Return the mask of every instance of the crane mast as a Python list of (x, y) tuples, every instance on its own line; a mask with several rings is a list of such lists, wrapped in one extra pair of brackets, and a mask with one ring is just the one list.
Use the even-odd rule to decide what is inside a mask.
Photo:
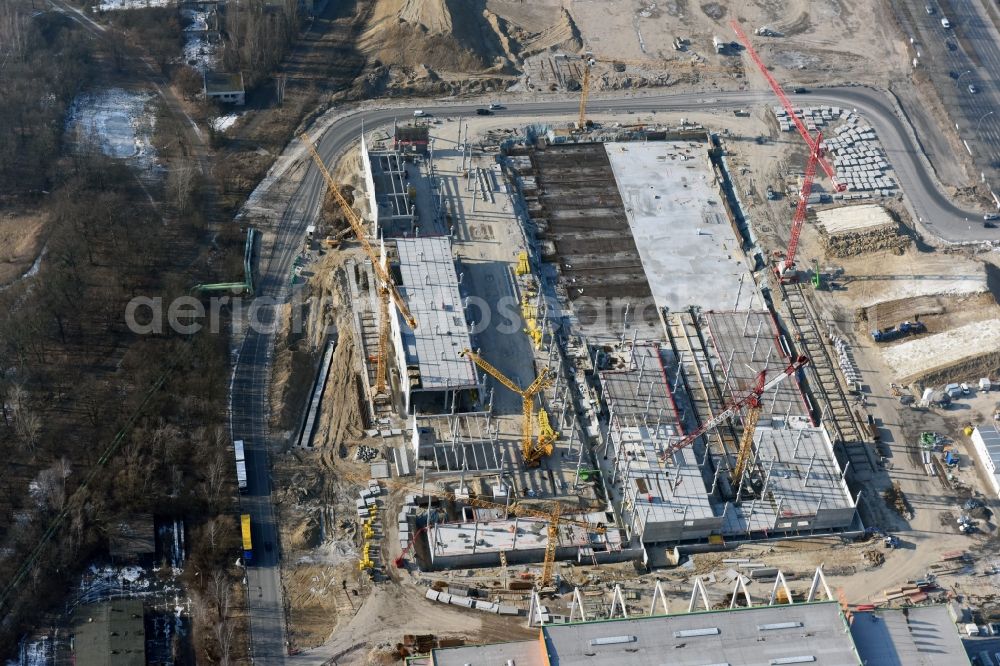
[(368, 240), (363, 220), (356, 213), (341, 192), (339, 186), (329, 172), (309, 136), (303, 132), (300, 137), (310, 153), (334, 198), (348, 222), (351, 229), (371, 262), (378, 281), (379, 308), (380, 312), (379, 345), (376, 363), (375, 386), (372, 391), (376, 399), (388, 398), (387, 368), (388, 364), (389, 330), (389, 302), (390, 298), (394, 301), (399, 312), (410, 328), (415, 330), (418, 324), (382, 262), (381, 258)]
[(745, 419), (733, 479), (739, 479), (745, 470), (752, 452), (753, 432), (760, 415), (761, 397), (767, 392), (795, 373), (809, 362), (808, 357), (801, 355), (789, 363), (780, 374), (767, 381), (765, 370), (758, 373), (754, 387), (745, 395), (734, 402), (730, 406), (701, 425), (698, 429), (681, 439), (667, 446), (661, 456), (663, 460), (668, 460), (678, 451), (692, 444), (703, 435), (739, 414), (745, 407), (749, 408)]
[[(560, 525), (573, 525), (597, 534), (605, 534), (607, 530), (603, 524), (595, 524), (582, 520), (567, 518), (562, 515), (563, 507), (558, 502), (546, 503), (539, 508), (529, 507), (516, 503), (509, 505), (483, 500), (476, 497), (460, 497), (453, 492), (426, 489), (421, 486), (412, 485), (393, 480), (384, 479), (380, 481), (395, 489), (441, 498), (479, 508), (504, 511), (506, 515), (539, 518), (547, 521), (547, 540), (540, 587), (546, 587), (551, 584)], [(366, 484), (367, 480), (358, 474), (350, 472), (341, 472), (345, 477), (362, 485)]]
[(473, 350), (465, 349), (459, 355), (469, 359), (508, 389), (521, 396), (523, 413), (521, 446), (525, 464), (530, 467), (538, 466), (542, 459), (551, 454), (556, 437), (550, 425), (546, 414), (540, 416), (542, 431), (537, 441), (533, 440), (534, 422), (534, 397), (552, 384), (548, 374), (548, 368), (544, 368), (528, 388), (522, 389), (515, 383)]
[[(793, 268), (798, 245), (808, 208), (808, 202), (812, 189), (819, 156), (815, 150), (811, 150), (807, 164), (799, 199), (793, 219), (790, 238), (783, 265), (778, 276), (782, 277)], [(822, 134), (817, 135), (821, 141)]]
[(597, 62), (589, 55), (583, 55), (584, 65), (584, 69), (581, 87), (581, 95), (579, 105), (579, 110), (578, 129), (582, 130), (586, 130), (586, 109), (589, 96), (591, 73), (591, 67)]

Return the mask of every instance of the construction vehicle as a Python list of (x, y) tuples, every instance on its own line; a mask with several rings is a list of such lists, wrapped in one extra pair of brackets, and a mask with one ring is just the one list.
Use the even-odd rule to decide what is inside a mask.
[[(480, 499), (474, 496), (459, 496), (451, 492), (439, 490), (431, 490), (419, 485), (412, 485), (395, 480), (383, 479), (383, 483), (392, 488), (420, 495), (427, 495), (478, 508), (503, 511), (509, 516), (539, 518), (547, 521), (547, 536), (542, 575), (537, 581), (541, 589), (551, 586), (560, 525), (571, 525), (584, 528), (594, 534), (605, 534), (607, 530), (603, 524), (595, 524), (582, 520), (567, 518), (562, 515), (563, 507), (557, 502), (548, 502), (529, 507), (516, 502), (508, 505)], [(367, 479), (355, 473), (349, 472), (341, 472), (344, 477), (362, 485), (367, 484)]]
[(375, 400), (387, 400), (389, 396), (387, 374), (389, 347), (389, 298), (393, 300), (399, 313), (411, 329), (416, 330), (418, 324), (397, 288), (378, 254), (368, 240), (364, 222), (351, 206), (341, 192), (340, 187), (333, 178), (308, 135), (304, 133), (299, 136), (310, 152), (331, 193), (372, 264), (373, 270), (378, 278), (379, 312), (380, 317), (379, 340), (373, 396)]
[(743, 409), (748, 408), (743, 418), (743, 429), (740, 441), (736, 464), (732, 470), (731, 478), (734, 483), (739, 485), (752, 455), (753, 435), (761, 413), (761, 398), (768, 391), (774, 388), (788, 377), (796, 373), (810, 361), (806, 356), (800, 355), (790, 363), (786, 367), (779, 375), (769, 380), (766, 379), (766, 370), (760, 371), (757, 375), (754, 386), (745, 395), (731, 403), (729, 407), (704, 423), (692, 433), (666, 447), (661, 455), (662, 460), (669, 461), (676, 452), (692, 444), (701, 436), (739, 414)]
[(878, 343), (892, 341), (908, 335), (923, 333), (927, 330), (926, 325), (919, 321), (912, 322), (905, 321), (899, 325), (883, 329), (878, 329), (871, 332), (872, 340)]
[(557, 436), (549, 424), (547, 413), (542, 409), (539, 414), (540, 432), (537, 440), (533, 438), (534, 406), (534, 397), (551, 385), (547, 367), (540, 373), (527, 389), (522, 389), (510, 379), (472, 350), (466, 349), (459, 354), (471, 360), (479, 367), (511, 391), (521, 396), (523, 407), (523, 414), (521, 447), (524, 464), (529, 467), (537, 467), (543, 458), (551, 455)]

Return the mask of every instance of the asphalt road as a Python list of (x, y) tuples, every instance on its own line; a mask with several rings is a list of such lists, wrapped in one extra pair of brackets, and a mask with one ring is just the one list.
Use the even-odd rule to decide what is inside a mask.
[(322, 192), (318, 171), (313, 167), (290, 200), (274, 242), (265, 256), (257, 257), (257, 293), (248, 315), (251, 324), (239, 349), (231, 389), (231, 428), (233, 439), (244, 440), (247, 463), (247, 487), (241, 498), (241, 512), (250, 514), (254, 555), (247, 567), (247, 588), (251, 630), (251, 653), (256, 664), (283, 663), (287, 647), (282, 587), (280, 581), (280, 543), (271, 494), (271, 471), (269, 457), (268, 403), (272, 355), (276, 330), (275, 305), (287, 302), (291, 296), (290, 277), (293, 263), (304, 243), (306, 226), (317, 216)]
[[(256, 664), (276, 664), (285, 662), (286, 642), (282, 595), (278, 565), (280, 546), (271, 498), (267, 418), (271, 355), (275, 336), (267, 327), (274, 319), (274, 304), (287, 301), (290, 296), (289, 278), (292, 264), (304, 242), (306, 227), (314, 221), (326, 186), (316, 168), (310, 165), (286, 209), (274, 247), (258, 260), (257, 277), (258, 291), (251, 315), (264, 326), (251, 327), (241, 346), (234, 374), (231, 403), (233, 438), (245, 440), (248, 463), (248, 488), (242, 499), (244, 512), (251, 514), (256, 554), (247, 570), (253, 653)], [(980, 211), (963, 211), (941, 193), (932, 174), (925, 168), (921, 154), (884, 94), (864, 87), (825, 89), (795, 98), (802, 105), (836, 105), (858, 109), (875, 128), (915, 213), (931, 231), (949, 241), (1000, 240), (1000, 230), (983, 230)], [(592, 111), (681, 112), (710, 108), (729, 109), (776, 102), (770, 92), (734, 92), (673, 94), (615, 99), (593, 99), (588, 106)], [(363, 123), (370, 129), (409, 112), (394, 108), (350, 115), (335, 123), (318, 141), (318, 150), (329, 163), (359, 138)], [(576, 101), (516, 103), (499, 112), (504, 117), (574, 116), (577, 110)], [(454, 117), (473, 115), (480, 104), (436, 106), (419, 104), (429, 114)], [(301, 661), (323, 661), (323, 649), (302, 656)], [(271, 543), (271, 552), (262, 546)]]
[[(983, 210), (965, 211), (954, 204), (940, 189), (933, 174), (926, 167), (919, 148), (907, 132), (906, 123), (896, 115), (892, 102), (881, 92), (865, 87), (826, 88), (805, 95), (793, 95), (793, 104), (846, 106), (859, 110), (874, 127), (915, 213), (931, 232), (948, 242), (967, 242), (981, 240), (1000, 241), (1000, 229), (984, 229), (982, 225)], [(759, 104), (773, 104), (778, 103), (770, 92), (735, 91), (731, 92), (670, 94), (616, 99), (591, 99), (587, 107), (593, 111), (621, 110), (682, 112), (711, 108), (730, 109)], [(336, 124), (322, 137), (321, 153), (328, 157), (344, 150), (359, 137), (363, 121), (369, 128), (388, 122), (402, 114), (400, 109), (394, 108), (349, 116)], [(511, 104), (499, 114), (506, 116), (539, 117), (550, 115), (575, 116), (579, 105), (576, 101)], [(420, 104), (428, 113), (446, 116), (472, 115), (480, 105), (452, 105), (436, 108), (426, 104)], [(315, 186), (321, 187), (317, 176)]]
[[(935, 0), (929, 0), (925, 3), (918, 0), (913, 9), (913, 15), (925, 43), (921, 59), (948, 73), (947, 82), (939, 91), (955, 121), (960, 136), (967, 142), (969, 151), (978, 169), (994, 192), (1000, 193), (1000, 36), (982, 4), (983, 0), (953, 1), (947, 15)], [(952, 28), (943, 28), (940, 20), (946, 16), (952, 24)], [(936, 9), (930, 16), (924, 9), (926, 4)], [(975, 86), (976, 93), (970, 92), (969, 85)]]

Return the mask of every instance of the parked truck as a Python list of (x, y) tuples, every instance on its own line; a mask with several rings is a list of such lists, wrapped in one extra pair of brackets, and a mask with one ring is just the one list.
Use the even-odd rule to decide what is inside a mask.
[(926, 332), (926, 327), (923, 323), (918, 321), (913, 322), (905, 321), (899, 325), (883, 329), (878, 329), (871, 332), (872, 337), (875, 342), (887, 342), (901, 338), (910, 335)]
[(251, 518), (249, 514), (241, 514), (241, 536), (244, 562), (248, 563), (252, 560), (253, 554), (253, 548), (251, 534)]
[(236, 466), (236, 473), (239, 491), (241, 492), (245, 491), (247, 487), (247, 474), (245, 454), (244, 443), (242, 440), (234, 440), (234, 447)]

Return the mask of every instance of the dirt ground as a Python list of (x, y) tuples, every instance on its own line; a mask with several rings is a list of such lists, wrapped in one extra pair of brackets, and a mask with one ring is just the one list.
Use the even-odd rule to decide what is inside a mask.
[[(894, 22), (885, 4), (846, 0), (827, 3), (815, 3), (802, 0), (771, 0), (743, 3), (719, 1), (695, 2), (672, 0), (661, 2), (594, 3), (581, 1), (569, 2), (569, 10), (580, 29), (585, 47), (593, 50), (598, 58), (639, 59), (674, 55), (672, 44), (675, 35), (691, 39), (691, 50), (711, 59), (719, 58), (714, 51), (712, 36), (728, 41), (736, 39), (728, 22), (738, 20), (749, 35), (758, 27), (767, 26), (785, 37), (754, 37), (755, 45), (767, 62), (779, 68), (781, 81), (804, 83), (830, 80), (884, 83), (891, 77), (905, 71), (906, 57), (902, 41), (895, 35)], [(562, 4), (560, 0), (546, 0), (538, 4)]]
[(0, 286), (8, 284), (22, 276), (29, 270), (43, 248), (46, 215), (38, 212), (29, 213), (18, 211), (9, 211), (0, 216)]
[[(361, 363), (344, 317), (344, 301), (333, 297), (340, 291), (337, 267), (341, 261), (331, 252), (309, 267), (308, 279), (313, 295), (328, 295), (332, 305), (308, 308), (305, 338), (318, 345), (316, 321), (336, 322), (342, 339), (322, 411), (315, 451), (293, 451), (276, 464), (277, 487), (289, 489), (281, 498), (285, 566), (284, 581), (290, 605), (290, 627), (294, 646), (328, 656), (339, 655), (337, 663), (374, 663), (389, 653), (400, 637), (398, 617), (407, 616), (406, 633), (432, 633), (447, 625), (451, 634), (479, 643), (530, 635), (521, 620), (504, 620), (434, 604), (422, 598), (426, 579), (390, 568), (391, 577), (372, 585), (357, 577), (357, 539), (347, 524), (354, 523), (352, 499), (357, 490), (339, 480), (337, 470), (362, 470), (351, 453), (358, 442), (380, 447), (386, 442), (366, 440), (353, 411), (358, 395), (350, 379)], [(943, 551), (984, 546), (993, 530), (971, 537), (957, 533), (953, 518), (959, 509), (954, 490), (927, 476), (912, 445), (921, 427), (952, 433), (960, 426), (952, 415), (901, 412), (897, 399), (887, 395), (887, 370), (878, 353), (866, 348), (859, 351), (859, 365), (873, 389), (872, 408), (887, 434), (884, 452), (915, 513), (907, 520), (895, 514), (877, 497), (883, 486), (875, 486), (864, 496), (882, 525), (901, 536), (903, 549), (885, 552), (879, 542), (841, 544), (838, 539), (818, 539), (744, 547), (728, 556), (748, 556), (786, 569), (797, 576), (792, 588), (799, 592), (815, 566), (825, 562), (831, 584), (855, 604), (872, 600), (888, 588), (925, 575), (939, 560)], [(866, 306), (882, 307), (875, 319), (893, 317), (912, 306), (945, 328), (976, 319), (976, 312), (991, 304), (982, 262), (962, 255), (920, 252), (915, 246), (899, 257), (890, 253), (840, 260), (830, 269), (844, 289), (821, 293), (823, 311), (848, 332), (859, 332), (858, 310)], [(730, 161), (752, 193), (747, 197), (761, 206), (763, 191), (770, 182), (777, 188), (789, 171), (787, 135), (744, 151), (738, 139), (767, 135), (770, 121), (762, 108), (749, 119), (713, 111), (686, 115), (689, 121), (702, 122), (728, 134), (738, 148)], [(468, 121), (470, 136), (504, 125), (502, 118), (474, 118)], [(600, 122), (665, 121), (661, 114), (594, 117)], [(809, 226), (803, 242), (804, 257), (819, 251), (819, 237)], [(687, 585), (693, 572), (683, 569), (655, 574)], [(396, 539), (390, 528), (383, 537), (385, 561), (395, 555)], [(695, 572), (719, 570), (719, 561), (695, 559)], [(979, 486), (974, 471), (961, 470), (969, 492)], [(285, 376), (284, 381), (311, 383), (311, 373)], [(881, 551), (886, 563), (876, 567), (871, 551)], [(889, 275), (913, 277), (905, 280), (861, 279)], [(942, 581), (948, 586), (960, 580), (942, 571)], [(759, 585), (754, 597), (766, 596), (770, 586)], [(787, 229), (764, 229), (780, 239)], [(351, 159), (337, 166), (346, 177)], [(643, 577), (642, 584), (651, 585), (651, 577)], [(565, 573), (580, 573), (570, 566)]]
[[(803, 0), (773, 0), (753, 3), (707, 2), (695, 5), (685, 0), (662, 2), (597, 3), (573, 0), (539, 0), (528, 4), (517, 0), (477, 0), (459, 5), (443, 0), (376, 0), (366, 20), (358, 46), (374, 65), (366, 76), (380, 92), (423, 89), (442, 91), (445, 84), (464, 80), (465, 89), (499, 90), (520, 79), (518, 87), (530, 82), (521, 76), (534, 70), (537, 85), (540, 71), (563, 66), (547, 60), (557, 51), (572, 57), (589, 50), (598, 61), (594, 89), (606, 89), (673, 82), (677, 76), (663, 78), (656, 71), (677, 74), (677, 64), (700, 63), (708, 67), (709, 81), (723, 86), (732, 69), (743, 70), (738, 51), (716, 54), (713, 35), (727, 42), (736, 39), (728, 23), (735, 18), (748, 33), (765, 25), (780, 36), (754, 38), (766, 61), (780, 70), (782, 80), (796, 83), (859, 82), (882, 85), (907, 73), (909, 57), (890, 10), (883, 2), (874, 6), (855, 0), (840, 0), (820, 6)], [(612, 61), (642, 65), (642, 72), (617, 77), (606, 65)], [(551, 87), (565, 91), (580, 83), (578, 71), (568, 77), (576, 83)], [(684, 51), (678, 52), (672, 45), (676, 36), (689, 40)], [(688, 81), (705, 82), (701, 76)]]

